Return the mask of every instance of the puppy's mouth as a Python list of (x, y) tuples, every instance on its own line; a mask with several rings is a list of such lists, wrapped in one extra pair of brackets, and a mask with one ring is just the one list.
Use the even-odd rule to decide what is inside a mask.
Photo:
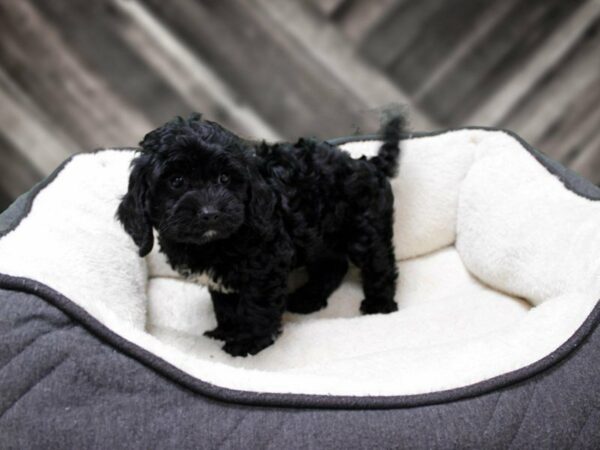
[(168, 239), (184, 244), (191, 244), (200, 245), (226, 238), (231, 234), (224, 230), (219, 230), (211, 228), (203, 231), (202, 230), (184, 231), (171, 229), (169, 230), (162, 230), (161, 234)]
[(241, 224), (240, 218), (234, 215), (230, 215), (220, 212), (220, 217), (216, 217), (209, 220), (204, 219), (196, 214), (174, 214), (164, 217), (158, 228), (159, 234), (164, 238), (176, 243), (185, 244), (201, 245), (217, 241), (224, 240), (230, 237), (238, 229)]
[(216, 230), (212, 230), (212, 229), (207, 231), (202, 234), (202, 238), (209, 239), (215, 238), (219, 234)]
[(213, 229), (209, 229), (200, 235), (199, 239), (200, 240), (195, 243), (202, 244), (207, 243), (218, 239), (223, 236), (223, 233)]

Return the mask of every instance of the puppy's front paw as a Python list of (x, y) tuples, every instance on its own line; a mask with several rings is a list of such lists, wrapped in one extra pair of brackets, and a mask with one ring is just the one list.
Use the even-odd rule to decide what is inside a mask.
[(273, 344), (274, 338), (270, 336), (262, 336), (260, 337), (256, 337), (227, 341), (223, 348), (224, 351), (235, 357), (244, 357), (250, 355), (255, 355), (265, 348)]
[(233, 331), (223, 327), (217, 326), (215, 329), (204, 332), (204, 335), (210, 338), (217, 340), (225, 341), (233, 335)]
[(365, 298), (361, 303), (360, 310), (362, 314), (385, 314), (397, 311), (398, 309), (397, 303), (392, 299), (377, 299)]

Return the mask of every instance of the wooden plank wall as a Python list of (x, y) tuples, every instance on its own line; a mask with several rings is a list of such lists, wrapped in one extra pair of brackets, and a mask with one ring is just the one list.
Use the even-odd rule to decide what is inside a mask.
[(415, 131), (469, 125), (509, 127), (550, 155), (562, 161), (594, 181), (600, 183), (600, 0), (292, 0), (283, 2), (263, 0), (51, 0), (0, 0), (0, 209), (59, 164), (69, 154), (98, 147), (135, 145), (146, 131), (174, 116), (197, 110), (243, 134), (271, 139), (309, 135), (323, 138), (377, 129), (377, 107), (393, 101), (409, 104)]

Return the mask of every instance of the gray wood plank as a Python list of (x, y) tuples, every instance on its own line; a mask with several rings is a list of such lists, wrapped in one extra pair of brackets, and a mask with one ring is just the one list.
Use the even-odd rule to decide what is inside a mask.
[(11, 147), (20, 152), (24, 161), (40, 174), (48, 174), (72, 153), (81, 149), (65, 134), (61, 123), (57, 123), (41, 111), (30, 96), (19, 88), (0, 67), (0, 119), (1, 129), (6, 141), (11, 142)]
[(566, 2), (559, 0), (531, 0), (527, 2), (518, 2), (516, 5), (485, 39), (465, 57), (461, 64), (421, 100), (422, 107), (427, 110), (434, 111), (438, 120), (451, 125), (463, 123), (476, 108), (508, 78), (535, 52), (553, 30), (572, 13), (581, 2), (577, 0)]
[(13, 202), (13, 198), (6, 193), (4, 191), (0, 190), (0, 213), (4, 212), (11, 204)]
[[(245, 136), (259, 136), (264, 139), (275, 140), (280, 138), (279, 134), (254, 111), (248, 104), (237, 98), (229, 86), (225, 85), (212, 68), (180, 40), (154, 15), (143, 5), (137, 2), (116, 1), (114, 5), (120, 12), (128, 17), (127, 24), (118, 27), (116, 31), (133, 50), (148, 64), (148, 68), (162, 78), (179, 96), (189, 109), (203, 113), (204, 115)], [(151, 92), (145, 94), (152, 96)], [(183, 110), (177, 113), (182, 114)]]
[[(516, 130), (525, 138), (535, 144), (543, 140), (545, 136), (580, 105), (583, 97), (594, 93), (599, 78), (598, 69), (600, 65), (600, 34), (598, 30), (600, 22), (597, 22), (590, 31), (583, 36), (573, 52), (567, 55), (552, 71), (547, 73), (537, 87), (502, 124), (503, 126)], [(542, 148), (551, 155), (560, 158), (570, 151), (568, 147), (563, 150), (563, 144), (570, 132), (567, 128), (564, 135), (554, 139), (551, 146)]]
[(336, 15), (341, 8), (353, 2), (353, 0), (309, 0), (310, 4), (314, 5), (319, 12), (326, 16), (331, 16)]
[(580, 40), (582, 35), (595, 23), (600, 15), (600, 3), (596, 0), (588, 0), (578, 9), (560, 26), (555, 30), (538, 50), (516, 71), (512, 75), (503, 85), (489, 96), (482, 105), (472, 112), (470, 118), (465, 120), (469, 123), (477, 122), (491, 125), (500, 123), (510, 112), (535, 86), (546, 74), (552, 71), (577, 44)]
[(406, 51), (414, 40), (424, 34), (423, 24), (426, 20), (444, 7), (446, 2), (435, 0), (429, 0), (411, 1), (401, 1), (387, 13), (372, 29), (365, 37), (358, 47), (361, 54), (378, 67), (386, 69), (397, 60), (398, 56)]
[(406, 0), (353, 0), (339, 12), (334, 17), (335, 24), (340, 27), (341, 31), (353, 42), (358, 43), (364, 39), (383, 18), (400, 2)]
[(447, 125), (496, 124), (513, 129), (532, 143), (595, 181), (600, 183), (600, 50), (598, 0), (461, 0), (457, 3), (432, 0), (303, 0), (282, 3), (265, 0), (218, 0), (214, 1), (106, 0), (75, 2), (67, 0), (0, 0), (0, 208), (61, 162), (70, 153), (99, 146), (134, 145), (146, 131), (174, 115), (198, 110), (245, 135), (272, 139), (310, 135), (325, 137), (376, 130), (378, 122), (375, 108), (389, 102), (413, 103), (413, 129), (428, 130)]
[(0, 62), (9, 76), (13, 78), (20, 88), (30, 94), (47, 114), (68, 125), (71, 138), (83, 148), (92, 148), (101, 146), (132, 145), (151, 127), (149, 122), (141, 112), (134, 110), (111, 91), (105, 83), (71, 51), (70, 43), (65, 41), (51, 24), (26, 0), (16, 2), (0, 2)]
[(0, 131), (0, 211), (5, 208), (17, 197), (31, 188), (35, 184), (42, 179), (42, 174), (35, 169), (24, 157), (20, 150), (14, 146), (10, 140)]
[(238, 131), (242, 128), (232, 117), (231, 111), (216, 101), (206, 88), (195, 79), (186, 91), (179, 89), (182, 77), (186, 76), (184, 66), (175, 62), (167, 69), (164, 65), (170, 63), (165, 59), (176, 55), (165, 55), (165, 49), (160, 48), (153, 34), (156, 30), (141, 29), (144, 25), (128, 12), (138, 3), (107, 0), (101, 0), (88, 4), (82, 2), (76, 3), (66, 0), (47, 2), (43, 0), (32, 0), (48, 20), (52, 21), (65, 40), (72, 43), (73, 50), (81, 60), (109, 85), (110, 90), (135, 109), (144, 112), (155, 127), (176, 115), (186, 115), (192, 111), (198, 111)]
[(84, 65), (105, 83), (110, 91), (133, 109), (143, 112), (153, 124), (157, 125), (177, 114), (185, 114), (190, 108), (167, 83), (162, 80), (128, 44), (121, 36), (122, 30), (132, 27), (131, 22), (111, 1), (101, 0), (90, 2), (75, 2), (67, 0), (31, 0), (36, 8), (57, 31), (64, 42), (68, 42), (71, 50)]
[[(545, 131), (538, 141), (539, 149), (552, 149), (553, 156), (569, 164), (573, 162), (585, 148), (585, 143), (591, 141), (595, 135), (600, 134), (600, 96), (600, 73), (598, 73), (595, 80), (590, 82), (586, 89), (580, 91), (562, 113)], [(600, 148), (595, 151), (600, 152)], [(597, 50), (600, 51), (600, 45)]]
[[(355, 52), (354, 48), (335, 27), (313, 14), (299, 3), (291, 2), (280, 2), (275, 4), (267, 0), (250, 0), (255, 4), (262, 7), (263, 13), (271, 17), (303, 46), (302, 51), (312, 54), (322, 67), (333, 75), (337, 79), (339, 84), (357, 96), (367, 110), (376, 111), (383, 106), (390, 103), (411, 104), (407, 94), (397, 87), (379, 71), (369, 65)], [(436, 124), (420, 110), (413, 106), (410, 110), (410, 122), (414, 129), (425, 130), (435, 129)]]
[(316, 60), (263, 11), (257, 9), (252, 2), (236, 2), (229, 0), (216, 2), (192, 3), (177, 0), (167, 3), (157, 0), (148, 0), (143, 3), (149, 5), (178, 36), (208, 63), (238, 95), (246, 99), (256, 111), (286, 137), (293, 138), (302, 135), (314, 135), (321, 137), (350, 133), (356, 128), (371, 131), (375, 126), (376, 121), (360, 113), (365, 105)]
[(507, 1), (498, 2), (491, 4), (477, 19), (469, 33), (460, 40), (448, 53), (436, 67), (423, 74), (423, 81), (415, 91), (413, 97), (414, 102), (420, 102), (423, 97), (427, 95), (447, 77), (449, 73), (456, 70), (466, 56), (473, 52), (482, 39), (484, 39), (510, 11), (514, 6), (515, 0), (505, 0)]
[(438, 67), (442, 65), (448, 56), (463, 39), (472, 33), (481, 17), (485, 12), (498, 15), (498, 7), (505, 8), (506, 4), (511, 4), (512, 0), (505, 0), (500, 3), (483, 0), (469, 0), (462, 1), (459, 9), (454, 2), (440, 2), (442, 6), (420, 22), (421, 32), (414, 36), (403, 51), (399, 52), (394, 61), (389, 64), (389, 75), (408, 91), (418, 91), (427, 80), (429, 75), (436, 72)]
[(572, 164), (572, 168), (596, 184), (600, 184), (600, 134), (596, 133), (585, 145), (580, 155)]

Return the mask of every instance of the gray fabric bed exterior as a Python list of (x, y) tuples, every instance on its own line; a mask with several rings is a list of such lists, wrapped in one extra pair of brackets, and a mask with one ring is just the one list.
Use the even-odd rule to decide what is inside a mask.
[[(208, 386), (116, 335), (68, 299), (37, 282), (0, 275), (0, 448), (391, 448), (598, 448), (600, 444), (600, 311), (599, 304), (571, 339), (557, 350), (533, 366), (472, 386), (436, 394), (387, 399), (350, 398), (246, 393)], [(600, 190), (543, 155), (527, 147), (548, 170), (560, 177), (566, 187), (587, 198), (600, 200)], [(43, 183), (22, 198), (0, 217), (0, 236), (17, 225)]]
[(0, 333), (2, 337), (0, 360), (0, 447), (5, 448), (278, 448), (424, 448), (596, 448), (600, 442), (600, 331), (597, 327), (570, 355), (549, 369), (518, 383), (477, 396), (417, 407), (347, 409), (257, 406), (220, 401), (186, 387), (175, 377), (164, 376), (112, 346), (39, 296), (8, 290), (0, 290)]

